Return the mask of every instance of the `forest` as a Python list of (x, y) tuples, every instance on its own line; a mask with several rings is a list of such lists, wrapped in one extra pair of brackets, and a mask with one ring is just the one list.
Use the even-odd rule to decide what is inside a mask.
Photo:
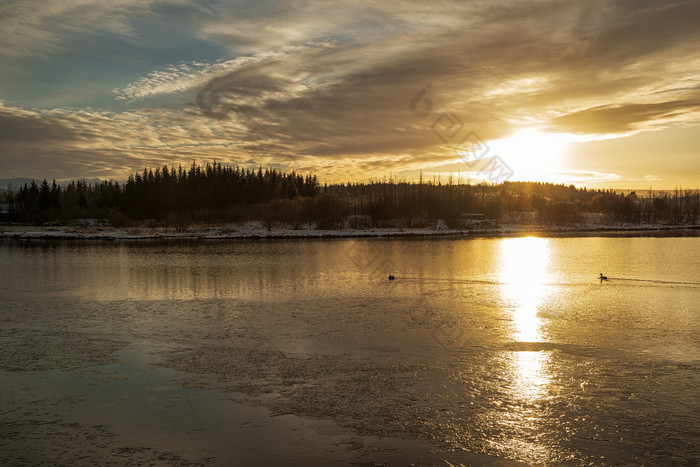
[(606, 224), (696, 224), (700, 213), (700, 194), (697, 190), (677, 189), (672, 192), (649, 192), (640, 197), (634, 191), (626, 194), (612, 190), (596, 190), (558, 184), (531, 182), (478, 183), (454, 183), (454, 179), (410, 182), (393, 179), (363, 183), (320, 184), (316, 175), (281, 171), (271, 168), (246, 169), (215, 164), (193, 165), (188, 169), (163, 166), (132, 174), (122, 183), (111, 181), (88, 182), (84, 180), (61, 184), (44, 180), (41, 184), (34, 182), (0, 192), (0, 202), (4, 208), (0, 221), (23, 224), (62, 224), (74, 219), (101, 219), (115, 227), (150, 224), (185, 229), (193, 223), (216, 223), (261, 221), (269, 228), (281, 224), (296, 227), (315, 225), (317, 229), (391, 227), (437, 227), (464, 228), (476, 221), (487, 221), (537, 225)]

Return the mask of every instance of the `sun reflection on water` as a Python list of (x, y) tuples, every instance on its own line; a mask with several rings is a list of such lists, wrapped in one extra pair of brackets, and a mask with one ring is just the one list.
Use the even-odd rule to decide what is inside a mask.
[(528, 401), (532, 401), (540, 398), (544, 396), (549, 382), (547, 367), (549, 363), (549, 356), (547, 352), (539, 351), (520, 351), (513, 353), (513, 357), (512, 364), (515, 376), (513, 391), (514, 395), (523, 400)]
[(550, 365), (550, 353), (536, 344), (545, 340), (541, 320), (538, 314), (547, 294), (547, 284), (549, 279), (550, 248), (548, 239), (531, 237), (506, 239), (500, 243), (498, 279), (501, 284), (501, 296), (505, 303), (505, 309), (512, 324), (508, 337), (512, 340), (513, 350), (504, 354), (509, 379), (507, 396), (510, 400), (510, 411), (499, 416), (508, 418), (515, 430), (504, 444), (504, 448), (526, 459), (539, 459), (546, 458), (548, 446), (537, 439), (543, 428), (539, 405), (547, 396), (551, 379)]
[(549, 261), (549, 240), (543, 238), (525, 237), (521, 238), (504, 239), (501, 243), (499, 280), (503, 285), (502, 289), (504, 297), (512, 311), (511, 318), (515, 324), (514, 339), (520, 342), (536, 342), (541, 341), (540, 324), (537, 312), (545, 293), (544, 287), (547, 277), (547, 268)]

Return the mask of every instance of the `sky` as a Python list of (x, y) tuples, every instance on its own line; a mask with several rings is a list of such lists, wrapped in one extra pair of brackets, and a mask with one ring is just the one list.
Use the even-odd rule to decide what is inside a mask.
[(146, 167), (214, 162), (245, 167), (269, 167), (315, 173), (324, 182), (431, 179), (473, 181), (536, 180), (599, 188), (698, 188), (700, 176), (700, 2), (631, 0), (345, 1), (120, 0), (12, 0), (0, 2), (0, 178), (27, 177), (63, 180), (81, 178), (122, 179)]

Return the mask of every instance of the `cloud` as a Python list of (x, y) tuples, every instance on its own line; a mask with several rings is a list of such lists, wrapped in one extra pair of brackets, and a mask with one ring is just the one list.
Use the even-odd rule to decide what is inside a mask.
[[(457, 141), (442, 141), (430, 127), (443, 112), (458, 116), (465, 128), (488, 140), (504, 137), (526, 125), (596, 138), (617, 136), (698, 122), (700, 54), (693, 45), (700, 41), (700, 32), (691, 19), (698, 17), (700, 5), (694, 1), (611, 1), (573, 2), (546, 0), (527, 2), (500, 0), (487, 2), (418, 1), (354, 2), (338, 5), (320, 1), (258, 2), (180, 3), (187, 13), (179, 13), (186, 35), (223, 46), (231, 54), (220, 61), (189, 60), (158, 67), (108, 93), (129, 110), (117, 112), (89, 109), (44, 111), (23, 115), (19, 108), (5, 109), (8, 129), (0, 137), (17, 160), (29, 151), (89, 151), (96, 160), (112, 161), (124, 157), (123, 167), (154, 161), (221, 158), (315, 170), (337, 179), (368, 172), (383, 173), (449, 164), (456, 159)], [(70, 31), (85, 31), (97, 24), (109, 31), (136, 37), (143, 33), (134, 19), (140, 16), (147, 26), (164, 7), (156, 2), (107, 5), (101, 1), (48, 2), (46, 10), (30, 16), (31, 3), (11, 3), (0, 23), (0, 52), (30, 55), (45, 54), (53, 47), (62, 47)], [(410, 100), (424, 89), (432, 104), (432, 113), (419, 118), (409, 109)], [(157, 105), (164, 97), (177, 98), (178, 108)], [(612, 173), (596, 167), (590, 175)], [(149, 110), (135, 107), (154, 104)]]
[(36, 56), (45, 56), (65, 49), (66, 45), (76, 33), (80, 33), (100, 31), (123, 35), (133, 35), (136, 31), (132, 25), (133, 19), (148, 17), (153, 13), (153, 7), (159, 4), (158, 0), (125, 0), (117, 2), (107, 2), (99, 0), (16, 0), (3, 3), (0, 7), (0, 54), (19, 57)]
[(659, 123), (668, 121), (680, 117), (683, 121), (691, 115), (700, 116), (698, 112), (700, 108), (700, 98), (695, 98), (644, 104), (629, 104), (599, 106), (567, 114), (551, 120), (552, 128), (565, 132), (591, 134), (604, 134), (627, 133), (647, 128), (652, 123)]
[(207, 156), (206, 149), (213, 147), (221, 148), (226, 146), (226, 142), (217, 138), (211, 128), (203, 124), (197, 125), (190, 119), (179, 121), (180, 112), (174, 112), (169, 116), (163, 112), (144, 111), (119, 113), (92, 111), (71, 112), (62, 110), (44, 111), (28, 111), (0, 104), (0, 139), (3, 144), (2, 166), (6, 173), (25, 173), (34, 177), (44, 177), (69, 178), (84, 174), (107, 177), (123, 178), (131, 171), (147, 166), (184, 163), (189, 164), (193, 159), (202, 160)]
[(132, 101), (157, 95), (168, 94), (185, 91), (197, 86), (201, 86), (203, 82), (202, 75), (212, 67), (206, 64), (192, 63), (194, 64), (182, 64), (179, 66), (172, 65), (163, 71), (154, 71), (121, 89), (114, 89), (113, 92), (117, 100), (126, 101)]
[(54, 144), (62, 142), (73, 142), (78, 136), (72, 132), (70, 128), (60, 122), (50, 118), (43, 118), (37, 113), (16, 108), (6, 107), (0, 102), (0, 139), (5, 147), (18, 145), (27, 146), (33, 146), (39, 144)]
[(562, 171), (555, 175), (556, 182), (566, 184), (573, 184), (581, 186), (588, 186), (598, 184), (605, 184), (615, 182), (625, 181), (625, 177), (615, 173), (595, 171), (575, 170), (568, 170)]
[(220, 124), (203, 116), (185, 115), (178, 109), (140, 110), (120, 113), (89, 110), (77, 112), (64, 110), (28, 111), (0, 103), (0, 139), (3, 143), (2, 162), (3, 174), (25, 173), (28, 177), (65, 179), (78, 177), (125, 179), (128, 174), (144, 167), (189, 165), (194, 161), (202, 163), (216, 161), (226, 164), (255, 167), (259, 165), (286, 168), (291, 167), (303, 172), (328, 166), (327, 174), (334, 173), (342, 164), (332, 167), (334, 161), (320, 157), (311, 158), (269, 149), (263, 142), (254, 139), (245, 143), (230, 139), (239, 129), (234, 125)]
[(113, 95), (118, 100), (131, 102), (140, 99), (188, 91), (205, 86), (210, 81), (225, 73), (273, 58), (281, 53), (265, 52), (254, 56), (245, 56), (223, 62), (212, 64), (201, 62), (182, 63), (178, 65), (171, 65), (165, 69), (154, 71), (123, 88), (112, 90)]

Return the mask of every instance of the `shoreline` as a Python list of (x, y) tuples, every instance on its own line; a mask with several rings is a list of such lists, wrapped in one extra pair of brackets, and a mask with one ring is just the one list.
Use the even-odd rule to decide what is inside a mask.
[(535, 236), (558, 237), (604, 237), (625, 236), (629, 237), (646, 236), (700, 236), (700, 225), (667, 225), (647, 224), (630, 226), (626, 225), (607, 225), (601, 226), (581, 225), (559, 226), (504, 224), (487, 227), (477, 226), (473, 228), (458, 229), (438, 228), (386, 228), (321, 230), (313, 228), (296, 229), (282, 227), (269, 229), (256, 222), (250, 222), (243, 224), (230, 224), (193, 227), (184, 232), (178, 232), (171, 228), (161, 227), (150, 228), (146, 227), (117, 228), (105, 226), (77, 227), (69, 226), (0, 226), (0, 239), (20, 240), (231, 240), (278, 239), (322, 239), (345, 238), (462, 238)]

